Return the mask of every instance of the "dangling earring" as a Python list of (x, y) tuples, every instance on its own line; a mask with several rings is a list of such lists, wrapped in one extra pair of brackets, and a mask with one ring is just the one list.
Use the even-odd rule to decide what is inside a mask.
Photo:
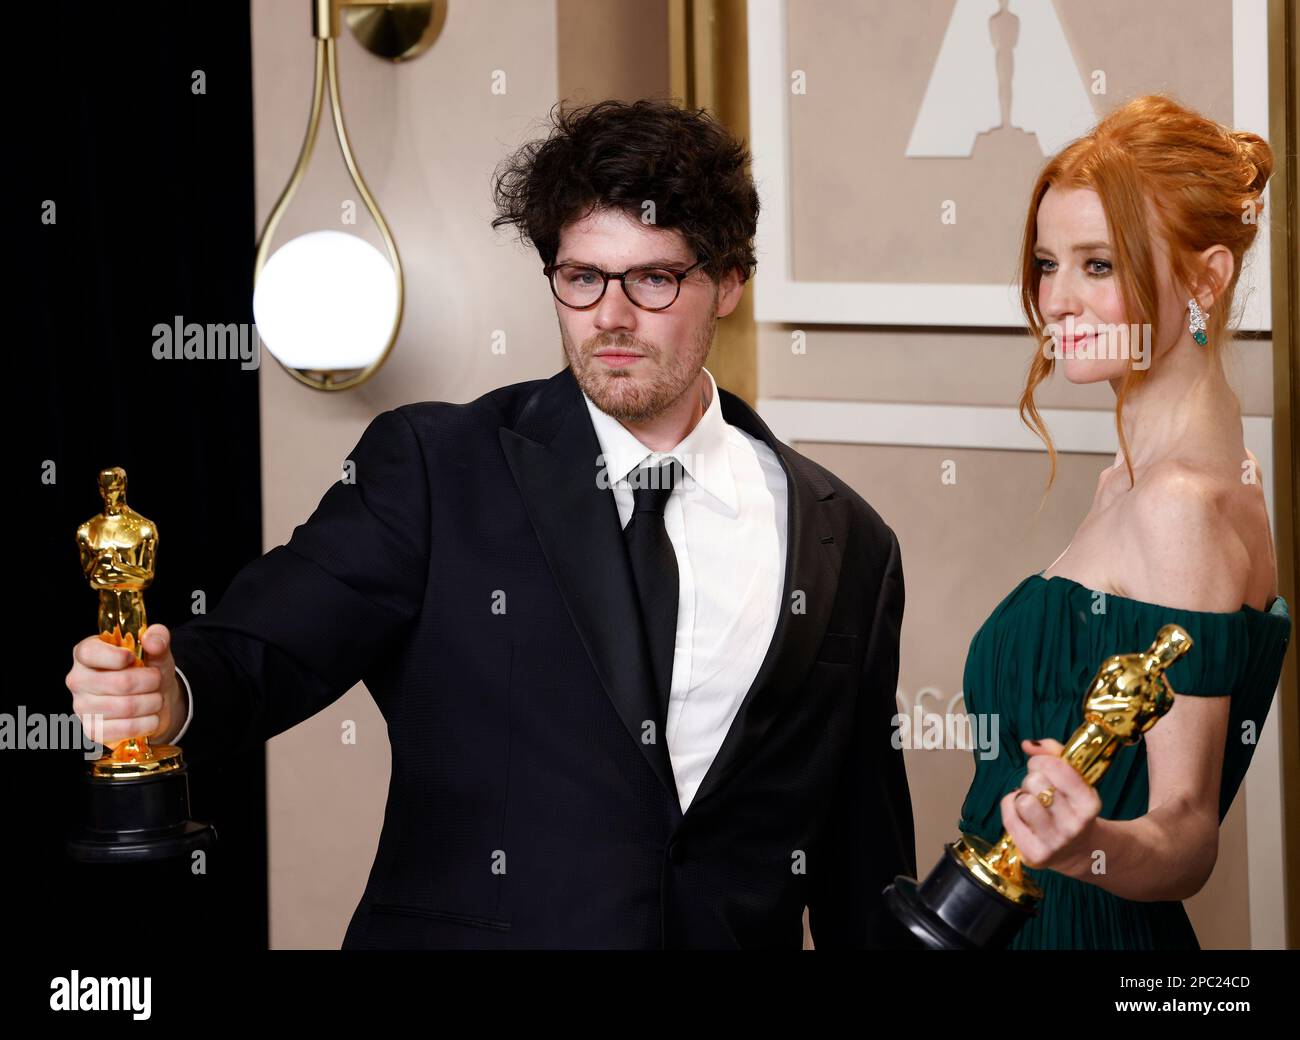
[(1205, 313), (1201, 309), (1196, 299), (1192, 298), (1188, 302), (1189, 314), (1189, 329), (1196, 343), (1202, 346), (1206, 345), (1207, 341)]

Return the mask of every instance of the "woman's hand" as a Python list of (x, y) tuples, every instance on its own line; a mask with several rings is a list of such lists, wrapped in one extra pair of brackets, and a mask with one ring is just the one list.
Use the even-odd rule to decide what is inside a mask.
[(1095, 826), (1101, 806), (1100, 796), (1072, 766), (1059, 757), (1064, 746), (1054, 740), (1045, 739), (1038, 741), (1022, 740), (1021, 747), (1030, 757), (1027, 774), (1020, 788), (1007, 794), (1001, 801), (1002, 821), (1020, 851), (1023, 865), (1035, 869), (1052, 869), (1075, 877), (1088, 873), (1095, 844)]

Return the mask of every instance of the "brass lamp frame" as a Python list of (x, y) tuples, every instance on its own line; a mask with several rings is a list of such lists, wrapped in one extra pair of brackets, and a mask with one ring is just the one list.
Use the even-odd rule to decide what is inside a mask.
[[(378, 56), (394, 62), (408, 61), (427, 50), (438, 37), (446, 20), (447, 0), (311, 0), (315, 51), (313, 89), (309, 120), (297, 161), (285, 187), (271, 211), (257, 241), (253, 275), (254, 288), (266, 262), (274, 232), (305, 175), (318, 136), (326, 87), (329, 93), (336, 137), (348, 174), (380, 231), (396, 279), (396, 311), (388, 339), (380, 355), (361, 370), (300, 370), (280, 364), (296, 380), (316, 390), (334, 391), (352, 388), (368, 380), (390, 355), (401, 325), (405, 297), (403, 269), (395, 240), (358, 166), (345, 126), (340, 95), (336, 41), (344, 20), (362, 46)], [(339, 371), (353, 373), (339, 378)]]

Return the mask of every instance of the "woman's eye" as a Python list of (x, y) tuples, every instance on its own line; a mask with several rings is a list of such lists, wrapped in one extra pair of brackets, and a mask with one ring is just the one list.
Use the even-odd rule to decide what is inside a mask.
[(1046, 258), (1037, 257), (1034, 262), (1039, 271), (1045, 273), (1050, 273), (1054, 270), (1055, 262)]
[(1089, 259), (1085, 266), (1090, 274), (1100, 276), (1109, 273), (1111, 269), (1111, 264), (1107, 261), (1099, 259)]

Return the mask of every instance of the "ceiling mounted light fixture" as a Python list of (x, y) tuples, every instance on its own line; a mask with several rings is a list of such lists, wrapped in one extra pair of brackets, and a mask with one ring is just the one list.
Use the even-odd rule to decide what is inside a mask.
[[(336, 43), (343, 19), (364, 48), (394, 63), (409, 60), (428, 49), (440, 33), (447, 15), (447, 0), (400, 0), (386, 3), (369, 0), (310, 0), (315, 44), (314, 85), (307, 130), (293, 171), (258, 238), (253, 275), (253, 313), (260, 341), (295, 379), (318, 390), (341, 390), (359, 385), (375, 373), (391, 351), (401, 325), (404, 300), (404, 276), (395, 240), (358, 167), (344, 124), (339, 86)], [(306, 172), (317, 139), (327, 85), (337, 141), (350, 177), (381, 235), (388, 257), (359, 236), (336, 230), (312, 231), (290, 240), (268, 257), (272, 236)]]

